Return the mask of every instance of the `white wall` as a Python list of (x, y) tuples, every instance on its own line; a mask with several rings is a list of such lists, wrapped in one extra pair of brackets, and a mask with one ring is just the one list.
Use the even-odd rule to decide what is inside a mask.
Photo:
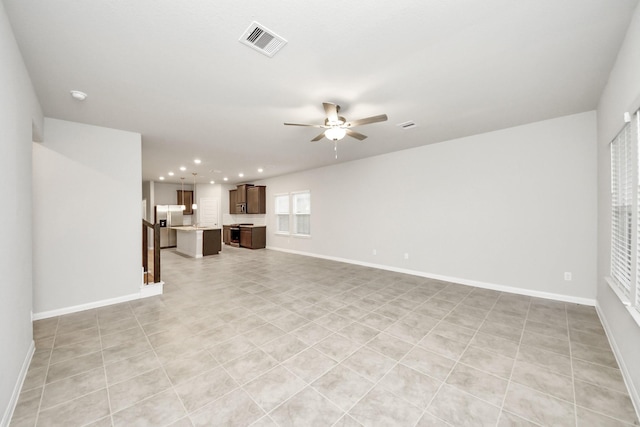
[[(266, 180), (268, 192), (267, 243), (269, 247), (339, 258), (450, 279), (458, 282), (498, 288), (507, 287), (522, 293), (593, 303), (595, 298), (596, 256), (596, 119), (594, 111), (550, 120)], [(282, 237), (274, 234), (273, 194), (310, 189), (312, 211), (311, 238)], [(572, 272), (574, 281), (564, 282), (564, 272)]]
[(640, 327), (634, 321), (613, 292), (603, 279), (610, 274), (610, 226), (611, 222), (610, 207), (610, 162), (609, 143), (623, 126), (623, 113), (640, 107), (640, 25), (640, 8), (637, 8), (628, 30), (625, 40), (619, 52), (616, 63), (610, 74), (609, 80), (600, 100), (598, 108), (598, 220), (598, 251), (597, 302), (600, 315), (607, 329), (610, 340), (617, 354), (619, 362), (624, 373), (637, 409), (640, 410)]
[(146, 216), (147, 220), (153, 223), (155, 222), (154, 213), (155, 198), (154, 183), (153, 181), (144, 181), (142, 184), (142, 196), (143, 200), (146, 200)]
[(141, 282), (141, 144), (140, 134), (46, 118), (44, 142), (33, 146), (34, 246), (33, 250), (34, 272), (34, 312), (37, 316), (71, 307), (126, 297), (138, 293)]
[(32, 302), (31, 175), (31, 157), (32, 125), (39, 134), (42, 130), (42, 113), (12, 32), (2, 2), (0, 2), (0, 78), (1, 93), (0, 100), (0, 168), (4, 177), (0, 182), (0, 193), (2, 197), (2, 208), (0, 212), (0, 222), (3, 226), (0, 250), (0, 425), (5, 425), (15, 404), (23, 376), (33, 349), (31, 315)]
[[(176, 184), (159, 182), (155, 182), (154, 187), (154, 191), (155, 205), (177, 205), (177, 191), (182, 189), (182, 184)], [(184, 191), (190, 191), (193, 189), (193, 185), (185, 182), (184, 187)]]

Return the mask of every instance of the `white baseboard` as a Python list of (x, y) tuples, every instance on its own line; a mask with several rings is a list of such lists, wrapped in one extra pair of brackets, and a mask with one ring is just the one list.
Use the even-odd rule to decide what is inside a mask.
[(0, 422), (0, 427), (8, 427), (16, 407), (22, 387), (28, 371), (35, 349), (35, 342), (32, 340), (23, 363), (10, 400), (2, 419)]
[(544, 292), (478, 281), (455, 277), (445, 276), (419, 271), (400, 268), (384, 265), (371, 263), (348, 259), (305, 252), (274, 247), (267, 247), (267, 249), (300, 255), (330, 260), (395, 272), (433, 279), (480, 288), (529, 296), (540, 298), (591, 306), (596, 306), (596, 299), (578, 297), (567, 295)]
[(637, 417), (640, 419), (640, 392), (634, 385), (624, 359), (610, 328), (606, 317), (597, 303), (596, 305), (596, 310), (599, 318), (603, 326), (610, 345), (622, 374), (623, 378), (636, 412)]
[(39, 320), (82, 311), (111, 305), (154, 296), (163, 294), (163, 282), (156, 283), (147, 285), (142, 285), (138, 293), (126, 295), (118, 297), (88, 303), (54, 310), (36, 313), (32, 315), (33, 320)]
[(147, 284), (142, 286), (140, 292), (140, 298), (145, 298), (153, 296), (162, 295), (163, 293), (163, 288), (164, 282), (160, 282)]

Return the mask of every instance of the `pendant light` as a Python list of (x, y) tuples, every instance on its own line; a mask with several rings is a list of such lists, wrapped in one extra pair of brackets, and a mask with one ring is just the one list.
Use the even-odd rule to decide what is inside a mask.
[(197, 173), (193, 172), (192, 174), (194, 178), (193, 189), (193, 198), (192, 209), (197, 209), (196, 196), (196, 179)]
[(186, 210), (186, 206), (184, 204), (184, 177), (181, 177), (182, 189), (181, 207), (181, 208), (183, 211)]

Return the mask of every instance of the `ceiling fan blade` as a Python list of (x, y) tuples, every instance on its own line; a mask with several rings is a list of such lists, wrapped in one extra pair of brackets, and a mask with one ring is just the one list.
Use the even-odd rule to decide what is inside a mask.
[(320, 140), (325, 137), (325, 136), (324, 132), (320, 134), (311, 140), (311, 142), (315, 142)]
[(327, 118), (329, 122), (334, 122), (334, 123), (338, 121), (338, 111), (339, 107), (335, 104), (331, 103), (323, 103), (323, 105)]
[(346, 126), (353, 127), (368, 124), (379, 122), (386, 121), (388, 118), (386, 114), (381, 114), (383, 115), (379, 115), (361, 119), (352, 121), (345, 124)]
[(354, 131), (350, 129), (344, 129), (346, 130), (346, 134), (352, 137), (361, 141), (367, 138), (367, 136), (358, 132)]
[(289, 123), (284, 123), (284, 125), (297, 126), (313, 127), (320, 128), (325, 128), (328, 126), (316, 124), (307, 124)]

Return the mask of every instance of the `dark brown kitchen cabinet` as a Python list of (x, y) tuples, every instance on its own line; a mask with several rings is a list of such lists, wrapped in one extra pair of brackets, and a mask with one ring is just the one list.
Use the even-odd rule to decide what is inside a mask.
[(183, 211), (183, 215), (193, 215), (192, 203), (193, 205), (193, 190), (177, 190), (177, 205), (183, 205), (186, 207)]
[(229, 190), (229, 213), (232, 214), (236, 214), (236, 207), (237, 201), (236, 203), (237, 195), (237, 190), (233, 189), (235, 190)]
[(221, 242), (220, 229), (213, 229), (209, 230), (203, 230), (203, 256), (212, 255), (218, 254), (221, 249)]
[(240, 204), (247, 203), (247, 189), (251, 186), (246, 184), (242, 184), (237, 186), (236, 203), (236, 204)]
[(251, 249), (260, 249), (266, 247), (266, 226), (240, 226), (240, 246)]
[(266, 186), (253, 186), (248, 188), (247, 189), (247, 214), (266, 214)]
[(225, 225), (223, 225), (223, 242), (228, 245), (231, 241), (230, 234), (230, 228), (232, 227)]

